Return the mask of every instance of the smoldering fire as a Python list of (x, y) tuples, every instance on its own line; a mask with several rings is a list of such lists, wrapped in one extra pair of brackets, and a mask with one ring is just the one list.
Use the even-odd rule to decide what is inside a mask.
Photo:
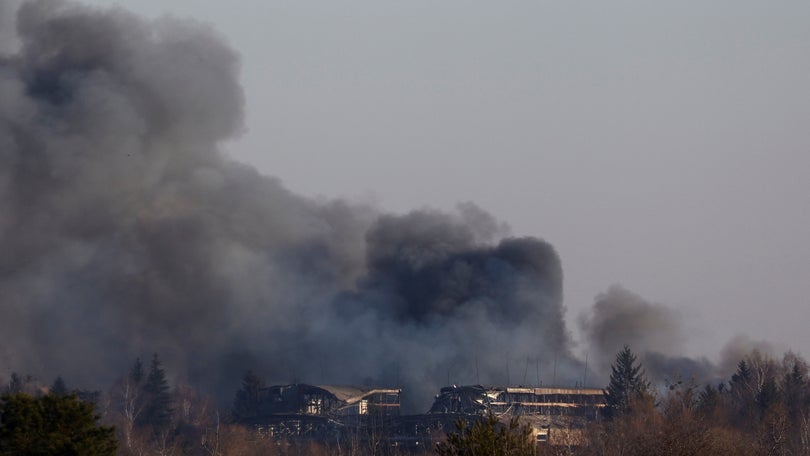
[(553, 246), (537, 238), (502, 238), (501, 225), (476, 206), (463, 203), (455, 214), (424, 210), (396, 216), (345, 201), (315, 202), (289, 192), (276, 180), (224, 157), (218, 144), (240, 131), (244, 95), (238, 83), (238, 58), (206, 25), (170, 19), (145, 21), (119, 9), (98, 9), (65, 2), (31, 1), (20, 6), (15, 24), (19, 47), (3, 56), (0, 65), (0, 246), (0, 291), (5, 318), (0, 323), (3, 365), (44, 375), (59, 372), (77, 382), (105, 381), (97, 366), (116, 376), (139, 354), (158, 351), (184, 380), (227, 391), (248, 366), (283, 381), (291, 375), (324, 383), (359, 383), (370, 377), (379, 383), (401, 383), (423, 402), (444, 382), (447, 366), (472, 366), (477, 359), (480, 375), (498, 376), (503, 369), (502, 353), (510, 351), (516, 359), (556, 354), (561, 375), (579, 365), (570, 352), (571, 342), (563, 321), (561, 265)]
[(13, 17), (10, 3), (0, 9), (0, 166), (0, 307), (0, 367), (48, 376), (59, 373), (77, 383), (103, 385), (125, 370), (136, 356), (158, 351), (180, 379), (228, 395), (242, 372), (251, 367), (278, 383), (296, 378), (316, 383), (373, 383), (403, 385), (415, 408), (422, 410), (452, 371), (459, 382), (504, 381), (504, 363), (529, 359), (555, 368), (556, 381), (570, 384), (582, 378), (583, 363), (572, 355), (573, 342), (563, 318), (562, 265), (552, 245), (537, 238), (510, 238), (501, 224), (472, 203), (461, 204), (453, 214), (425, 209), (399, 216), (344, 200), (317, 202), (291, 193), (277, 180), (224, 157), (219, 144), (239, 133), (242, 124), (244, 96), (238, 81), (239, 58), (207, 25), (169, 18), (147, 21), (120, 9), (99, 9), (61, 1), (34, 0), (23, 3)]

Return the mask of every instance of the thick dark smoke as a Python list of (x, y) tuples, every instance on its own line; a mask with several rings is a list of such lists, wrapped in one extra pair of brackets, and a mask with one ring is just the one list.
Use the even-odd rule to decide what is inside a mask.
[(5, 0), (0, 3), (0, 55), (13, 52), (18, 44), (16, 34), (14, 31), (14, 25), (15, 11), (18, 6), (17, 1)]
[[(481, 242), (480, 236), (489, 237), (491, 222), (481, 226), (466, 220), (438, 213), (417, 212), (402, 216), (382, 216), (367, 233), (368, 273), (359, 280), (356, 290), (342, 293), (334, 303), (335, 316), (330, 315), (324, 326), (334, 332), (336, 320), (340, 329), (352, 335), (348, 338), (342, 333), (335, 338), (335, 346), (344, 346), (347, 354), (362, 352), (360, 347), (373, 344), (379, 355), (367, 360), (366, 371), (372, 371), (379, 363), (409, 384), (420, 387), (417, 397), (426, 397), (442, 383), (507, 382), (516, 383), (529, 382), (525, 364), (528, 359), (532, 366), (531, 383), (537, 383), (535, 368), (538, 360), (550, 367), (557, 356), (561, 380), (570, 381), (577, 376), (577, 364), (570, 355), (570, 338), (565, 329), (562, 302), (562, 271), (559, 259), (551, 245), (533, 238), (506, 239), (493, 246)], [(513, 362), (514, 376), (507, 378), (508, 362)], [(429, 365), (430, 369), (412, 370), (409, 366)], [(547, 372), (546, 381), (551, 383), (553, 373)]]
[(604, 367), (605, 361), (610, 362), (613, 356), (626, 345), (640, 349), (668, 354), (682, 353), (683, 340), (681, 330), (680, 318), (674, 311), (662, 305), (649, 302), (640, 296), (618, 285), (613, 285), (605, 292), (596, 297), (591, 315), (580, 320), (582, 330), (595, 353), (596, 366)]
[(9, 20), (12, 4), (0, 2), (0, 178), (0, 369), (34, 373), (45, 380), (61, 373), (70, 383), (103, 388), (136, 358), (158, 352), (177, 381), (194, 383), (228, 399), (245, 369), (254, 368), (273, 381), (299, 380), (315, 383), (379, 383), (403, 385), (414, 410), (425, 409), (438, 386), (448, 382), (507, 382), (504, 372), (512, 364), (512, 384), (527, 380), (523, 364), (541, 362), (542, 380), (549, 383), (555, 358), (558, 384), (581, 376), (563, 320), (562, 272), (558, 256), (549, 244), (533, 238), (503, 239), (503, 227), (474, 205), (463, 205), (453, 214), (422, 210), (398, 217), (341, 201), (318, 203), (290, 193), (277, 181), (223, 157), (218, 146), (242, 129), (243, 95), (238, 82), (239, 59), (208, 26), (177, 20), (144, 21), (122, 10), (101, 10), (58, 1), (29, 1)]
[(738, 336), (729, 341), (719, 352), (719, 362), (714, 362), (704, 357), (694, 358), (682, 355), (686, 338), (683, 330), (681, 316), (674, 310), (662, 304), (653, 303), (617, 284), (597, 296), (590, 314), (581, 316), (580, 325), (594, 359), (594, 369), (602, 382), (606, 381), (617, 352), (627, 345), (637, 354), (650, 380), (659, 385), (669, 382), (693, 380), (698, 383), (714, 383), (733, 374), (739, 361), (754, 351), (769, 355), (775, 354), (775, 348), (764, 342), (753, 341), (746, 337)]
[(684, 340), (682, 335), (680, 315), (665, 306), (649, 302), (640, 296), (618, 285), (613, 285), (605, 292), (597, 296), (590, 315), (581, 317), (580, 325), (594, 359), (592, 364), (602, 380), (606, 379), (610, 371), (609, 367), (617, 353), (626, 345), (639, 354), (649, 376), (654, 380), (671, 380), (675, 377), (705, 377), (708, 362), (696, 361), (677, 355), (682, 352)]
[(717, 367), (704, 357), (696, 359), (680, 355), (684, 352), (685, 337), (683, 333), (681, 317), (678, 313), (664, 305), (650, 302), (638, 295), (618, 285), (613, 285), (605, 292), (597, 296), (590, 315), (580, 317), (580, 325), (594, 359), (593, 366), (602, 380), (606, 381), (616, 354), (626, 345), (639, 355), (639, 360), (643, 364), (649, 379), (657, 384), (682, 380), (694, 380), (698, 382), (714, 382), (719, 376)]

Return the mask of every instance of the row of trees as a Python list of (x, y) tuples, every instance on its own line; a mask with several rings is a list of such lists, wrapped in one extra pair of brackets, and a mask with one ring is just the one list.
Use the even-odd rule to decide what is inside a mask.
[(121, 379), (111, 395), (111, 419), (116, 423), (123, 446), (127, 452), (135, 454), (142, 453), (145, 446), (143, 441), (157, 443), (159, 447), (164, 447), (172, 432), (171, 428), (174, 402), (164, 369), (157, 354), (153, 354), (148, 374), (145, 371), (140, 358), (137, 359), (127, 375)]
[(807, 362), (796, 354), (788, 353), (779, 361), (755, 351), (740, 361), (734, 374), (728, 380), (715, 384), (699, 385), (689, 381), (675, 381), (663, 392), (655, 391), (646, 379), (641, 365), (629, 348), (625, 347), (617, 356), (606, 392), (606, 412), (604, 421), (590, 424), (584, 438), (577, 447), (548, 449), (551, 453), (586, 455), (640, 455), (657, 454), (680, 455), (783, 455), (810, 454), (810, 385)]
[(639, 455), (740, 455), (745, 456), (810, 454), (810, 384), (807, 361), (790, 352), (778, 361), (755, 351), (740, 361), (733, 375), (727, 381), (700, 386), (693, 382), (675, 381), (662, 392), (655, 389), (646, 378), (643, 368), (628, 346), (617, 354), (611, 372), (610, 381), (605, 391), (605, 411), (602, 418), (583, 429), (580, 438), (570, 439), (566, 445), (555, 444), (538, 447), (528, 443), (529, 431), (514, 420), (506, 426), (493, 417), (470, 424), (459, 420), (456, 432), (450, 434), (447, 440), (437, 446), (437, 453), (444, 456), (459, 455), (473, 456), (482, 454), (523, 456), (532, 455), (630, 456)]
[[(441, 455), (507, 454), (628, 455), (664, 454), (677, 455), (773, 455), (810, 454), (810, 384), (807, 361), (790, 352), (778, 360), (753, 352), (740, 361), (734, 373), (725, 381), (701, 386), (689, 381), (674, 381), (663, 392), (652, 387), (634, 353), (626, 346), (616, 357), (605, 396), (606, 406), (602, 418), (583, 429), (580, 437), (565, 445), (537, 447), (528, 441), (528, 429), (515, 422), (499, 424), (495, 417), (469, 423), (459, 421), (457, 430), (435, 449)], [(346, 452), (347, 448), (330, 448), (315, 444), (284, 444), (257, 437), (253, 430), (239, 424), (257, 416), (258, 393), (264, 386), (264, 380), (250, 371), (244, 376), (229, 412), (221, 416), (213, 401), (184, 385), (171, 388), (157, 354), (146, 369), (139, 359), (108, 392), (71, 391), (60, 377), (48, 389), (37, 385), (31, 378), (14, 374), (0, 393), (0, 454), (92, 454), (113, 454), (118, 440), (118, 455), (175, 454), (278, 454)]]
[[(279, 442), (259, 436), (253, 427), (242, 424), (256, 417), (259, 391), (265, 386), (264, 380), (252, 372), (246, 373), (236, 394), (232, 406), (222, 413), (212, 398), (201, 394), (194, 388), (187, 385), (170, 386), (164, 369), (158, 355), (154, 355), (147, 367), (138, 358), (128, 371), (107, 391), (86, 391), (72, 390), (60, 376), (48, 387), (29, 376), (13, 373), (0, 390), (3, 400), (7, 400), (8, 406), (0, 410), (0, 433), (6, 445), (0, 444), (0, 454), (40, 454), (44, 455), (81, 454), (116, 454), (128, 456), (161, 455), (240, 455), (331, 454), (336, 450), (322, 443), (310, 442)], [(73, 451), (60, 443), (60, 431), (78, 436), (73, 427), (57, 424), (67, 420), (72, 420), (84, 426), (91, 423), (109, 435), (117, 446), (112, 453), (93, 453), (86, 449)], [(54, 413), (47, 408), (41, 413), (52, 417), (50, 428), (37, 429), (44, 421), (37, 415), (29, 413), (22, 414), (18, 404), (51, 404), (54, 400), (65, 401), (80, 405), (87, 414), (83, 420), (74, 420), (65, 414)], [(361, 454), (358, 442), (342, 442), (337, 451), (342, 453), (348, 450), (354, 454)], [(1, 433), (13, 423), (26, 423), (15, 427), (13, 432)], [(21, 443), (27, 442), (34, 446), (26, 446)]]
[(507, 423), (503, 423), (491, 413), (485, 418), (470, 423), (460, 417), (455, 424), (457, 431), (449, 433), (445, 441), (436, 444), (436, 453), (440, 456), (473, 456), (477, 455), (498, 456), (533, 456), (539, 452), (535, 442), (531, 441), (531, 430), (529, 426), (520, 424), (519, 418), (514, 417)]
[[(171, 390), (159, 357), (155, 353), (147, 373), (140, 359), (136, 360), (130, 371), (108, 392), (77, 390), (70, 390), (61, 376), (57, 377), (49, 388), (39, 385), (33, 377), (12, 373), (8, 382), (3, 389), (0, 429), (4, 432), (3, 441), (9, 447), (27, 448), (15, 454), (91, 454), (86, 448), (76, 453), (72, 453), (64, 440), (64, 434), (69, 434), (71, 439), (77, 438), (77, 425), (89, 429), (92, 423), (104, 421), (108, 426), (97, 426), (97, 432), (113, 435), (113, 430), (122, 444), (121, 451), (125, 454), (147, 454), (147, 450), (162, 446), (176, 433), (173, 426), (175, 394)], [(37, 447), (25, 447), (24, 442)]]
[(33, 396), (21, 391), (7, 392), (0, 397), (0, 455), (56, 455), (111, 456), (116, 453), (117, 443), (112, 426), (100, 425), (100, 416), (96, 414), (94, 404), (80, 399), (75, 393), (61, 394), (57, 391), (41, 396)]

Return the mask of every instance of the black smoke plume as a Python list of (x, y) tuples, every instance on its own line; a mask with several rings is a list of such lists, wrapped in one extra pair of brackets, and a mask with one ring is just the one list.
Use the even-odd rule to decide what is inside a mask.
[(581, 376), (563, 320), (561, 265), (553, 246), (535, 238), (503, 239), (503, 227), (470, 203), (451, 214), (425, 210), (395, 216), (344, 201), (316, 202), (290, 193), (276, 180), (224, 157), (219, 146), (242, 129), (243, 94), (238, 81), (239, 59), (208, 26), (175, 19), (145, 21), (121, 9), (97, 9), (61, 1), (34, 0), (22, 4), (0, 3), (0, 217), (0, 370), (30, 372), (45, 379), (60, 374), (73, 384), (102, 387), (124, 372), (135, 357), (158, 352), (177, 381), (195, 383), (228, 400), (244, 370), (251, 368), (278, 382), (296, 379), (313, 383), (378, 383), (404, 386), (414, 410), (427, 409), (429, 395), (445, 382), (520, 382), (524, 360), (543, 365), (543, 380), (550, 382), (553, 363), (558, 384)]
[(681, 355), (684, 350), (685, 337), (683, 333), (681, 317), (676, 311), (664, 305), (651, 302), (619, 285), (613, 285), (605, 292), (597, 296), (590, 314), (581, 316), (580, 325), (594, 359), (594, 369), (601, 380), (606, 381), (616, 353), (626, 345), (639, 355), (639, 359), (645, 369), (647, 377), (655, 384), (662, 385), (679, 381), (694, 381), (698, 383), (713, 382), (720, 377), (718, 370), (714, 363), (705, 358), (693, 358)]
[(696, 358), (682, 355), (686, 339), (680, 314), (668, 306), (650, 301), (618, 285), (613, 285), (605, 292), (597, 296), (590, 313), (580, 316), (580, 327), (587, 342), (589, 353), (593, 354), (593, 369), (600, 381), (605, 382), (610, 373), (610, 366), (614, 361), (616, 353), (626, 345), (638, 354), (649, 379), (658, 385), (683, 381), (693, 381), (699, 384), (714, 383), (730, 376), (736, 368), (739, 361), (754, 352), (773, 356), (777, 350), (766, 342), (754, 341), (744, 336), (734, 337), (718, 351), (719, 359), (714, 361), (704, 357)]

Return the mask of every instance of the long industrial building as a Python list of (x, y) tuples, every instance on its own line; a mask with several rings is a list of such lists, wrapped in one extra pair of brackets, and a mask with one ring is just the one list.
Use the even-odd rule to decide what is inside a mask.
[(564, 443), (569, 444), (578, 440), (583, 426), (588, 422), (598, 419), (601, 411), (605, 407), (604, 390), (594, 388), (528, 387), (492, 386), (471, 385), (443, 387), (427, 415), (485, 415), (491, 412), (505, 421), (517, 416), (522, 423), (531, 427), (533, 437), (539, 442)]
[(507, 414), (515, 416), (532, 415), (561, 416), (581, 417), (595, 420), (604, 404), (604, 393), (602, 389), (588, 388), (512, 387), (471, 385), (471, 386), (451, 386), (442, 388), (433, 405), (428, 413), (485, 414), (490, 411), (497, 415)]
[(260, 391), (256, 418), (251, 421), (260, 432), (274, 438), (342, 439), (350, 432), (383, 431), (392, 442), (428, 446), (432, 436), (453, 430), (453, 422), (459, 417), (480, 417), (492, 413), (505, 421), (517, 415), (523, 423), (531, 426), (533, 435), (539, 442), (554, 441), (555, 436), (569, 436), (589, 421), (598, 419), (604, 406), (604, 393), (602, 389), (474, 385), (445, 387), (441, 389), (429, 411), (425, 414), (400, 416), (400, 389), (346, 386), (319, 386), (304, 384), (268, 386)]

